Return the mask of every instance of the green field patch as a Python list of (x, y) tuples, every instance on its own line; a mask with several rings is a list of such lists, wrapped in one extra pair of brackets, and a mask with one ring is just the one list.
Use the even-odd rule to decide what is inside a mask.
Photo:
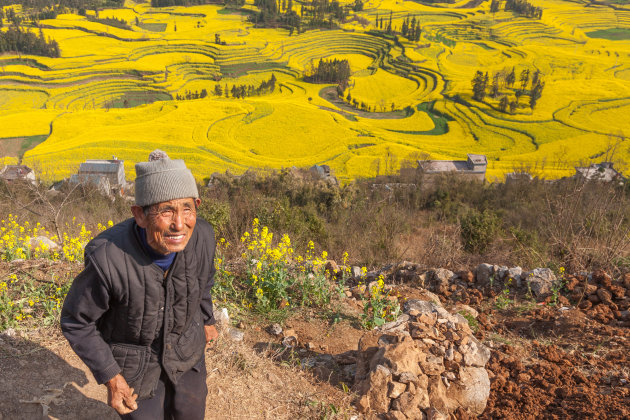
[(0, 138), (0, 150), (3, 156), (14, 156), (20, 159), (23, 157), (25, 152), (33, 148), (44, 141), (48, 138), (48, 134), (39, 135), (13, 138)]
[(612, 40), (630, 40), (630, 28), (608, 28), (610, 29), (605, 29), (588, 32), (586, 34), (588, 37), (593, 38)]
[(163, 32), (165, 31), (167, 27), (167, 23), (160, 23), (144, 22), (140, 22), (138, 26), (142, 29), (153, 32)]
[(431, 119), (434, 125), (434, 128), (430, 130), (420, 131), (388, 130), (389, 131), (403, 134), (420, 135), (442, 135), (448, 133), (449, 129), (448, 125), (448, 121), (453, 121), (453, 118), (446, 114), (443, 114), (434, 109), (434, 101), (419, 104), (415, 107), (418, 111), (425, 112)]
[(126, 92), (112, 100), (106, 103), (106, 107), (113, 108), (130, 108), (155, 102), (172, 100), (172, 96), (164, 92), (154, 91), (139, 91), (134, 92)]

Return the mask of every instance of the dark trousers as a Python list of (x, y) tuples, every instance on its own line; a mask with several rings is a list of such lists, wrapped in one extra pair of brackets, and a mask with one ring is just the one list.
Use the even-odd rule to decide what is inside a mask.
[(205, 405), (207, 393), (205, 357), (202, 357), (201, 361), (190, 370), (182, 375), (176, 384), (172, 383), (163, 372), (160, 378), (153, 398), (138, 401), (138, 408), (134, 411), (120, 417), (125, 420), (203, 420), (205, 413)]

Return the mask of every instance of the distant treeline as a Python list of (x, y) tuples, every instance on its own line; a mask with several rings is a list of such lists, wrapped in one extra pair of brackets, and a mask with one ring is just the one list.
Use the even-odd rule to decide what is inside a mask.
[(114, 18), (116, 17), (108, 18), (100, 18), (87, 15), (86, 17), (89, 21), (111, 26), (123, 29), (131, 30), (132, 29), (128, 22), (122, 19)]
[[(337, 23), (346, 21), (351, 11), (359, 11), (363, 9), (363, 0), (355, 0), (353, 3), (342, 5), (336, 0), (315, 0), (299, 2), (299, 14), (293, 0), (255, 0), (254, 5), (260, 9), (260, 12), (253, 15), (248, 19), (259, 26), (272, 27), (284, 27), (290, 30), (290, 36), (295, 31), (300, 33), (310, 28), (333, 28), (338, 26)], [(232, 0), (237, 2), (243, 0)]]
[(223, 4), (223, 1), (213, 0), (151, 0), (151, 7), (159, 7), (182, 6), (186, 6), (208, 4)]
[(22, 5), (23, 10), (29, 9), (40, 10), (49, 9), (62, 10), (75, 9), (73, 10), (87, 9), (123, 7), (124, 0), (0, 0), (0, 7), (5, 6), (9, 6), (18, 4)]
[[(412, 19), (409, 14), (404, 21), (400, 29), (402, 36), (412, 41), (416, 42), (420, 41), (421, 31), (420, 23), (414, 15)], [(392, 27), (393, 13), (394, 12), (390, 11), (389, 18), (387, 23), (384, 22), (384, 18), (377, 13), (375, 23), (376, 28), (385, 32), (388, 34), (394, 34), (398, 32), (398, 28), (393, 26)]]
[(181, 95), (177, 94), (176, 97), (177, 100), (190, 100), (203, 98), (207, 97), (207, 91), (205, 88), (200, 91), (193, 91), (187, 90)]
[(58, 45), (55, 40), (46, 40), (40, 28), (39, 35), (17, 26), (11, 26), (5, 31), (0, 31), (0, 53), (18, 53), (36, 55), (51, 57), (59, 57), (60, 53)]
[[(517, 14), (531, 18), (539, 19), (542, 17), (543, 9), (535, 6), (526, 0), (507, 0), (504, 7), (504, 11), (512, 11)], [(491, 5), (490, 12), (495, 13), (500, 10), (500, 0), (492, 0)]]
[[(506, 69), (495, 72), (490, 83), (488, 72), (484, 73), (480, 70), (477, 71), (471, 82), (473, 91), (473, 99), (482, 102), (487, 95), (495, 99), (499, 98), (499, 110), (505, 113), (507, 112), (514, 113), (519, 105), (519, 98), (524, 95), (529, 95), (529, 106), (533, 110), (541, 97), (545, 84), (542, 78), (542, 74), (538, 69), (531, 73), (529, 68), (523, 69), (520, 74), (518, 80), (520, 88), (513, 89), (517, 81), (515, 69), (513, 66), (510, 72)], [(515, 99), (511, 99), (507, 96), (513, 91)], [(510, 92), (504, 94), (504, 88), (511, 88)], [(527, 86), (531, 86), (529, 90)]]
[(231, 90), (226, 83), (223, 88), (220, 84), (216, 84), (213, 93), (216, 96), (220, 96), (231, 97), (239, 99), (252, 96), (258, 96), (269, 93), (273, 93), (275, 89), (277, 80), (274, 74), (272, 74), (271, 79), (264, 81), (262, 81), (258, 87), (243, 84), (241, 85), (232, 85)]
[(317, 83), (336, 83), (345, 84), (351, 75), (351, 69), (347, 59), (340, 60), (336, 59), (329, 60), (325, 59), (320, 59), (316, 67), (310, 64), (311, 68), (307, 70), (304, 80), (308, 82)]

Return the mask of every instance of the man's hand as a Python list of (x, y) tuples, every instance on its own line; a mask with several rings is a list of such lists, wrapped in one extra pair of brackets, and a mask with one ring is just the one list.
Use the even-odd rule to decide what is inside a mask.
[(205, 325), (204, 327), (206, 339), (206, 349), (214, 347), (216, 340), (218, 337), (218, 332), (215, 326), (216, 325)]
[(118, 374), (106, 383), (108, 391), (108, 405), (114, 408), (120, 415), (127, 414), (137, 409), (137, 405), (136, 400), (139, 395), (132, 393), (134, 392), (133, 388), (130, 388), (124, 378), (121, 374)]

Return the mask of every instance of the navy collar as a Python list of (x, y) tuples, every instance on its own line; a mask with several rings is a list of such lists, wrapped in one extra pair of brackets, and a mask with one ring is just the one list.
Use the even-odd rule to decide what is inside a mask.
[(166, 255), (161, 254), (154, 251), (149, 245), (146, 236), (146, 229), (139, 227), (139, 235), (143, 246), (153, 263), (160, 267), (165, 272), (170, 268), (174, 260), (176, 253), (172, 252)]

